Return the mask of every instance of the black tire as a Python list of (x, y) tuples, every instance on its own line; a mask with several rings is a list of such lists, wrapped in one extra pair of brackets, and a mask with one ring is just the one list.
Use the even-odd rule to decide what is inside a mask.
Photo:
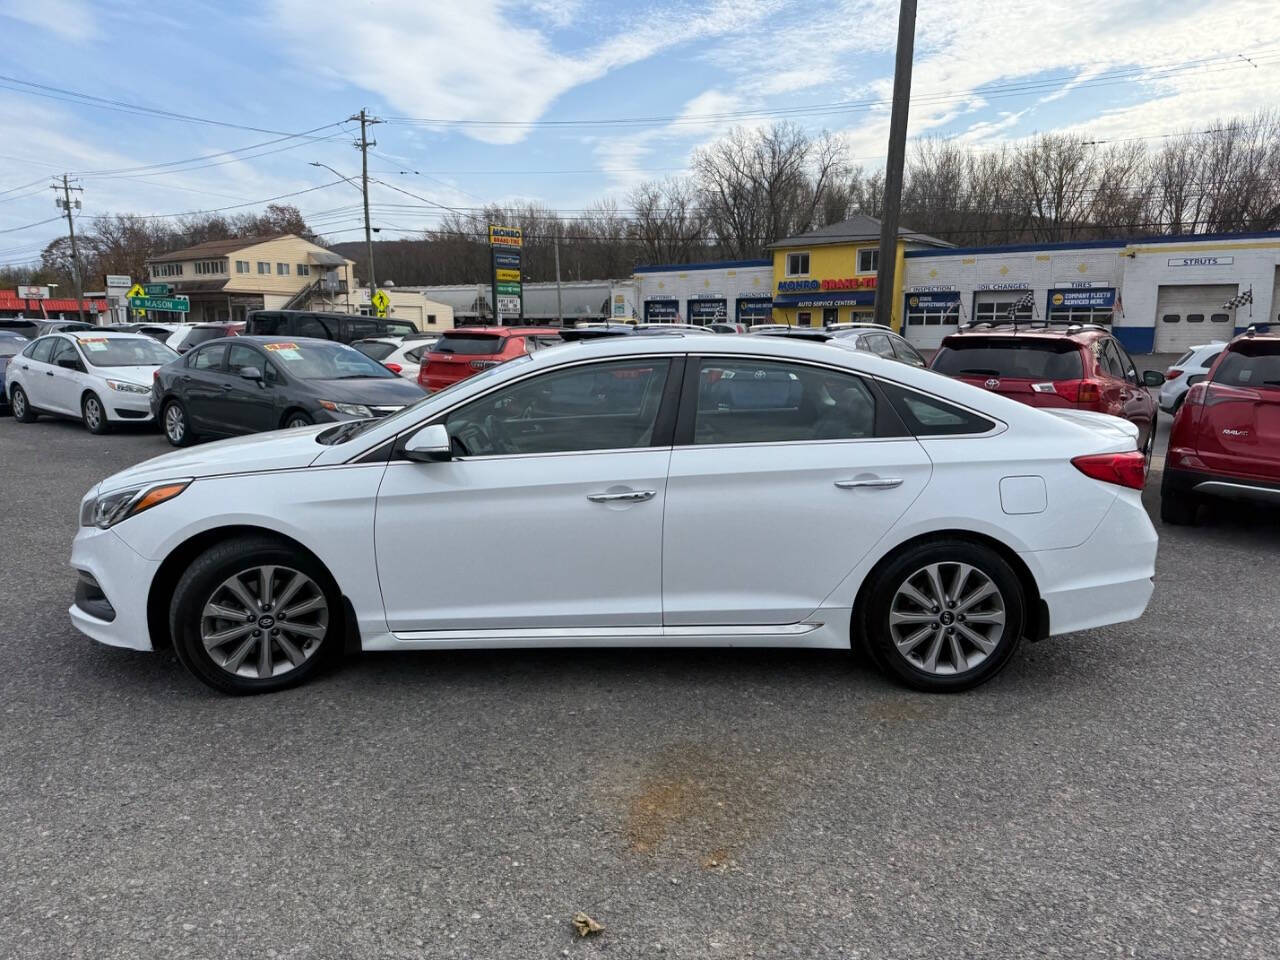
[(1158, 415), (1154, 415), (1152, 419), (1147, 440), (1143, 452), (1147, 471), (1149, 471), (1153, 455), (1159, 420)]
[(197, 442), (198, 437), (190, 427), (189, 421), (183, 404), (177, 400), (169, 400), (163, 405), (161, 413), (161, 429), (169, 443), (176, 447), (185, 447)]
[(111, 426), (107, 419), (105, 407), (95, 393), (89, 392), (82, 397), (82, 420), (86, 429), (93, 435), (103, 435), (110, 432)]
[[(327, 570), (313, 558), (280, 541), (264, 536), (246, 536), (224, 541), (209, 548), (190, 565), (174, 591), (169, 610), (169, 620), (174, 649), (180, 661), (197, 679), (222, 692), (239, 696), (271, 692), (301, 684), (334, 658), (341, 649), (344, 622), (340, 592)], [(203, 612), (229, 578), (259, 566), (285, 567), (309, 577), (327, 605), (324, 634), (305, 661), (273, 676), (245, 676), (225, 670), (214, 658), (202, 637)], [(276, 639), (268, 639), (269, 659), (280, 659), (282, 667), (285, 651)], [(243, 640), (255, 639), (253, 658), (257, 658), (263, 636), (272, 632), (264, 629)], [(219, 649), (230, 653), (231, 643)], [(253, 669), (246, 655), (245, 667)]]
[(10, 402), (14, 420), (26, 424), (34, 423), (37, 419), (38, 414), (31, 405), (22, 387), (14, 385), (11, 392)]
[(1199, 501), (1194, 495), (1174, 491), (1169, 488), (1168, 484), (1162, 484), (1161, 492), (1160, 515), (1163, 524), (1194, 526), (1198, 523)]
[(282, 424), (284, 428), (290, 428), (313, 425), (314, 421), (312, 417), (303, 411), (294, 410), (286, 414)]
[[(1022, 639), (1027, 598), (1020, 580), (1010, 564), (993, 549), (970, 541), (945, 539), (906, 548), (878, 567), (862, 592), (861, 615), (855, 610), (855, 627), (869, 656), (886, 674), (915, 689), (928, 692), (946, 693), (966, 691), (986, 682), (1007, 665)], [(919, 612), (923, 617), (938, 616), (935, 622), (918, 624), (927, 637), (907, 652), (913, 653), (937, 643), (938, 649), (934, 654), (935, 670), (952, 672), (929, 672), (899, 649), (890, 626), (890, 614), (903, 589), (932, 565), (939, 565), (945, 582), (949, 573), (959, 576), (961, 564), (971, 567), (998, 589), (998, 597), (971, 606), (972, 623), (963, 627), (964, 616), (944, 605)], [(1003, 623), (969, 629), (985, 609), (993, 609), (1002, 604)], [(953, 635), (966, 663), (978, 662), (957, 671), (951, 644)], [(994, 645), (986, 652), (964, 637), (975, 632)], [(962, 607), (964, 598), (978, 592), (961, 585), (961, 597), (949, 603), (952, 608)], [(944, 593), (955, 584), (943, 582)], [(976, 577), (965, 582), (977, 585)]]

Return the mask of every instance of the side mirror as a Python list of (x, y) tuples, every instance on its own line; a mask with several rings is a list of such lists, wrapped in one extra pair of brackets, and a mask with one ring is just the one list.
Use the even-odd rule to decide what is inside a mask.
[(1189, 387), (1205, 381), (1207, 380), (1207, 374), (1200, 374), (1189, 377), (1187, 383)]
[(1165, 378), (1163, 374), (1158, 371), (1147, 370), (1142, 373), (1142, 382), (1145, 387), (1159, 387), (1165, 382)]
[(449, 435), (445, 425), (437, 423), (424, 427), (408, 439), (404, 446), (404, 454), (408, 459), (420, 462), (436, 462), (452, 460), (452, 449)]
[(263, 377), (261, 370), (255, 367), (242, 367), (239, 374), (244, 379), (256, 381), (262, 381)]

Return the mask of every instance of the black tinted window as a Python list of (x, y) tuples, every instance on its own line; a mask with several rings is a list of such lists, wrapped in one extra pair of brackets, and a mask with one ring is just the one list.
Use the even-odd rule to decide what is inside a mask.
[(916, 436), (943, 436), (984, 433), (994, 428), (994, 422), (933, 396), (881, 381), (879, 385), (910, 432)]
[(490, 355), (500, 353), (505, 342), (505, 338), (490, 334), (478, 333), (445, 333), (433, 348), (434, 352), (462, 355)]
[(286, 317), (280, 314), (263, 314), (259, 313), (252, 316), (249, 321), (247, 332), (256, 335), (284, 335), (290, 332), (287, 328)]
[(352, 319), (347, 321), (347, 327), (346, 340), (358, 339), (376, 336), (383, 331), (384, 324), (374, 319)]
[(324, 320), (314, 315), (304, 315), (296, 317), (292, 325), (293, 329), (288, 332), (295, 336), (325, 339), (337, 339), (334, 332), (334, 321)]
[(217, 344), (194, 351), (188, 359), (188, 367), (199, 370), (212, 370), (221, 368), (226, 351), (226, 344)]
[(736, 359), (706, 359), (701, 362), (693, 437), (694, 444), (748, 443), (869, 438), (876, 434), (876, 401), (870, 390), (859, 377), (825, 368), (748, 358)]
[(457, 453), (464, 456), (556, 453), (608, 449), (624, 449), (650, 446), (669, 367), (669, 360), (647, 358), (585, 365), (546, 374), (509, 386), (467, 405), (450, 415), (445, 422)]
[(397, 345), (378, 341), (358, 341), (352, 344), (352, 347), (373, 360), (382, 361), (397, 349)]
[(1228, 350), (1213, 374), (1213, 382), (1231, 386), (1275, 389), (1280, 387), (1280, 343), (1262, 341), (1250, 343), (1244, 340)]
[(221, 338), (227, 335), (224, 329), (220, 327), (195, 327), (190, 330), (182, 342), (183, 346), (190, 348), (202, 343)]
[(1058, 380), (1080, 379), (1083, 375), (1083, 366), (1078, 345), (1070, 341), (1006, 341), (978, 340), (953, 342), (942, 348), (934, 358), (932, 369), (949, 376), (1000, 377), (1013, 379)]

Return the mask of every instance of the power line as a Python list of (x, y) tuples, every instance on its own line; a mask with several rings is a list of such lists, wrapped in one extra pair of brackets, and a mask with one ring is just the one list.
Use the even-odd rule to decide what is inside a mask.
[(0, 230), (0, 234), (6, 234), (18, 232), (47, 224), (60, 219), (62, 215), (58, 214), (51, 218), (22, 226)]
[[(189, 217), (221, 212), (269, 203), (279, 200), (301, 195), (334, 186), (345, 181), (339, 180), (278, 196), (217, 208), (176, 213), (153, 215), (136, 215), (134, 219), (147, 220), (156, 220)], [(105, 214), (92, 216), (96, 220), (107, 219), (110, 215)]]

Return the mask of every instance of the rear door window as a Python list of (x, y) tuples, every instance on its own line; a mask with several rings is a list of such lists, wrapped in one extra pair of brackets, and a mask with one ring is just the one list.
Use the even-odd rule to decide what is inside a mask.
[(293, 329), (285, 332), (296, 336), (323, 339), (337, 339), (334, 328), (336, 324), (332, 321), (325, 321), (314, 315), (303, 315), (295, 318), (295, 322), (291, 325)]
[(375, 319), (351, 319), (346, 322), (346, 340), (374, 337), (384, 332), (384, 325)]
[(483, 333), (462, 333), (458, 334), (446, 333), (435, 346), (433, 352), (464, 356), (493, 355), (501, 352), (505, 338), (496, 335)]
[(962, 337), (959, 343), (953, 342), (943, 347), (935, 357), (932, 370), (954, 377), (993, 377), (1044, 381), (1082, 379), (1083, 365), (1079, 345), (1069, 340), (993, 340), (989, 339), (966, 341)]
[(279, 314), (267, 314), (259, 313), (253, 315), (248, 325), (250, 333), (257, 335), (287, 335), (289, 331), (286, 316)]

